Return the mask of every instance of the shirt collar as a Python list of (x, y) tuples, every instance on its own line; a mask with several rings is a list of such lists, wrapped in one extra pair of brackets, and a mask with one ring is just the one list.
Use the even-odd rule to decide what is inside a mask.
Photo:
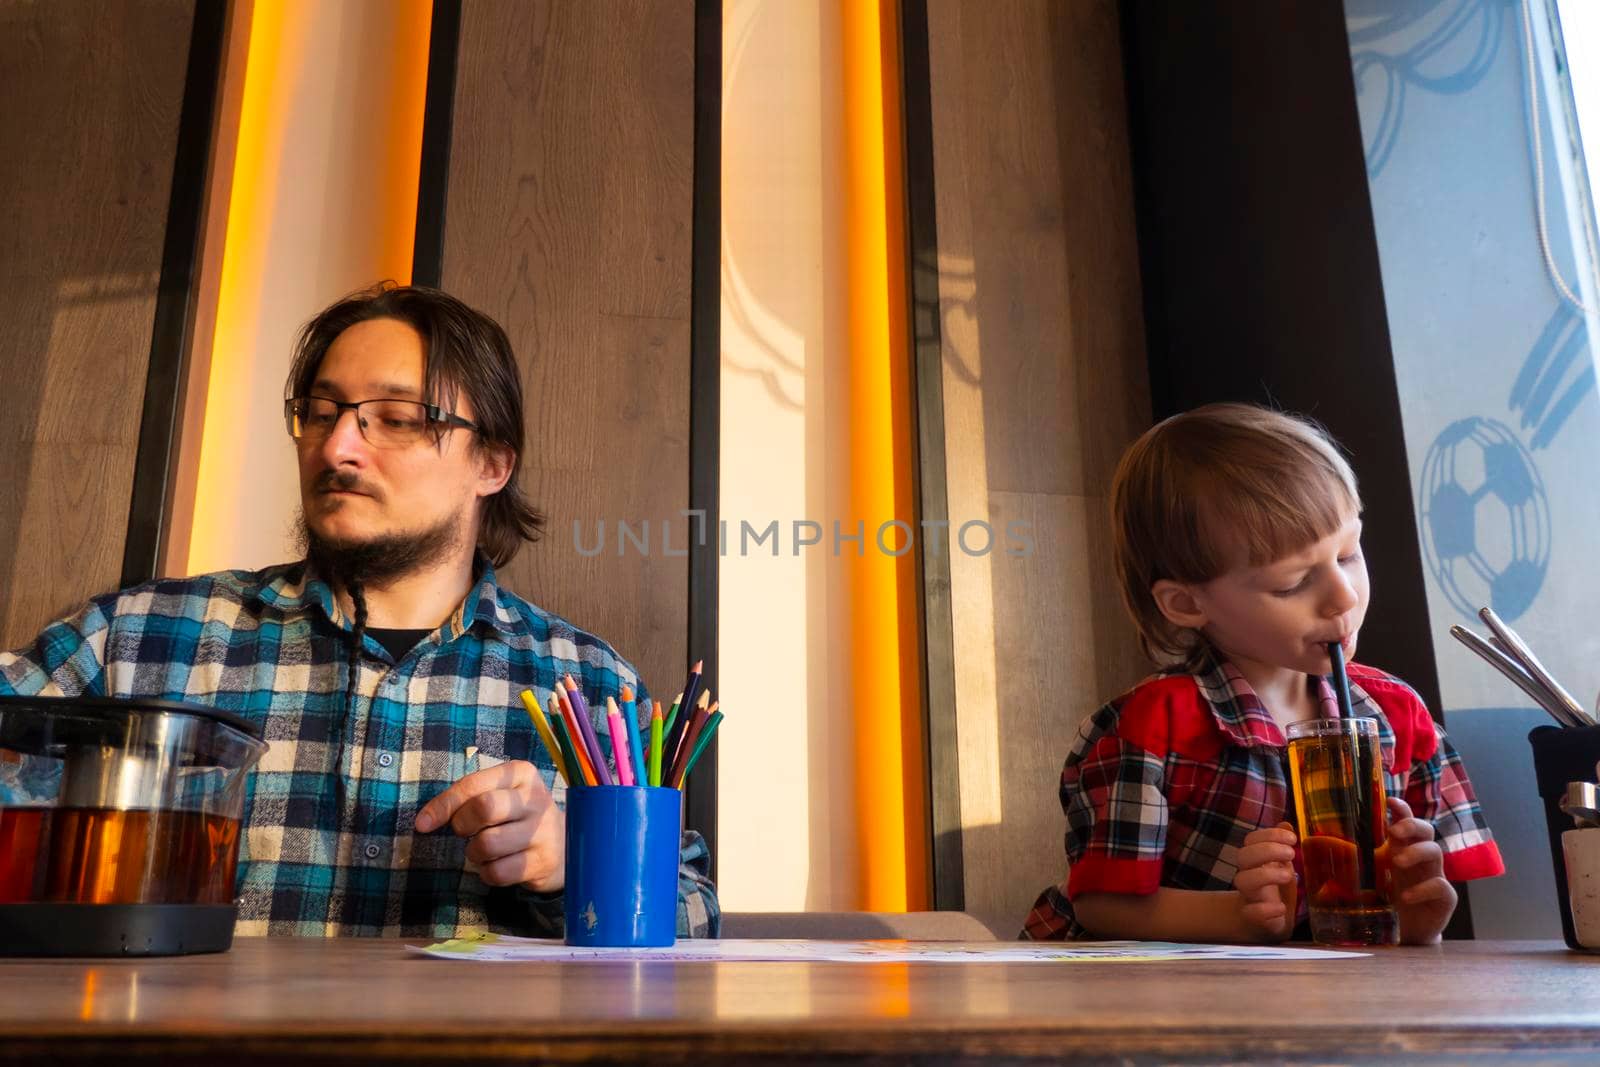
[[(352, 622), (342, 611), (328, 581), (319, 574), (309, 560), (303, 560), (278, 570), (258, 589), (257, 600), (284, 613), (317, 611), (338, 629), (350, 630)], [(448, 641), (478, 623), (507, 634), (513, 632), (515, 615), (507, 606), (492, 563), (480, 553), (474, 559), (474, 570), (478, 577), (461, 603), (445, 622), (443, 638)]]
[(514, 631), (516, 615), (509, 607), (506, 601), (507, 593), (499, 586), (493, 564), (480, 552), (475, 558), (474, 568), (478, 579), (448, 623), (454, 633), (459, 633), (478, 623), (508, 635)]
[[(1372, 718), (1377, 722), (1382, 762), (1385, 768), (1392, 771), (1394, 764), (1395, 736), (1392, 728), (1378, 702), (1369, 695), (1353, 676), (1349, 681), (1352, 715), (1357, 718)], [(1337, 697), (1327, 677), (1317, 675), (1318, 699), (1322, 716), (1326, 718), (1341, 718)]]
[(260, 603), (286, 614), (305, 612), (315, 607), (320, 608), (325, 616), (333, 620), (342, 619), (330, 590), (325, 582), (315, 576), (308, 561), (303, 560), (270, 569), (261, 576), (265, 579), (256, 590), (255, 597)]
[(1219, 728), (1234, 744), (1246, 747), (1262, 746), (1283, 747), (1285, 740), (1282, 732), (1242, 674), (1232, 662), (1209, 654), (1192, 672), (1202, 697), (1206, 701)]
[[(1285, 747), (1286, 741), (1283, 731), (1273, 719), (1240, 671), (1231, 661), (1209, 653), (1192, 672), (1202, 697), (1206, 701), (1219, 728), (1235, 744), (1246, 747), (1258, 746)], [(1394, 734), (1380, 706), (1353, 678), (1350, 683), (1352, 711), (1356, 717), (1374, 718), (1377, 722), (1384, 766), (1392, 769), (1394, 756)], [(1336, 719), (1341, 717), (1335, 692), (1325, 677), (1316, 676), (1318, 703), (1322, 717)]]

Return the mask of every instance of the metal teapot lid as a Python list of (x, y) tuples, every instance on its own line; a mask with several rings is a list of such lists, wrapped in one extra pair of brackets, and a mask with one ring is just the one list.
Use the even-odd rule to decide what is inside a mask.
[(0, 696), (0, 742), (26, 751), (44, 743), (47, 735), (57, 742), (69, 739), (59, 731), (62, 726), (75, 720), (80, 728), (88, 728), (92, 722), (151, 713), (177, 715), (210, 721), (232, 729), (257, 742), (262, 740), (261, 727), (233, 712), (179, 701), (139, 698), (30, 696)]

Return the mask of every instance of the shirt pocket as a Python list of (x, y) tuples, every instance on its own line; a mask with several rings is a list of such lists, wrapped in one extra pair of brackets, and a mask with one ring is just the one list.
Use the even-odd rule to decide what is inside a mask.
[(480, 733), (475, 744), (466, 746), (461, 753), (463, 769), (466, 774), (495, 767), (514, 760), (522, 760), (532, 763), (542, 776), (557, 808), (565, 810), (566, 786), (558, 774), (540, 767), (540, 762), (528, 748), (534, 742), (531, 736), (520, 733), (513, 727), (505, 731)]

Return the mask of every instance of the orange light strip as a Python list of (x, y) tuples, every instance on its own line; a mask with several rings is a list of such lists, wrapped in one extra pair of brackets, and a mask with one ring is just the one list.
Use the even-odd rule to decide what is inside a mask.
[(248, 26), (249, 41), (230, 188), (226, 192), (228, 206), (213, 336), (211, 340), (192, 521), (190, 525), (186, 572), (202, 569), (210, 561), (204, 547), (220, 542), (233, 521), (233, 510), (243, 505), (236, 489), (227, 491), (247, 441), (229, 430), (238, 420), (233, 404), (247, 378), (263, 281), (267, 236), (288, 107), (277, 76), (286, 62), (285, 42), (292, 37), (291, 22), (300, 6), (290, 3), (252, 3)]
[(394, 58), (395, 90), (388, 101), (387, 157), (381, 177), (391, 209), (379, 251), (379, 262), (387, 268), (386, 276), (408, 285), (412, 279), (420, 171), (433, 0), (392, 0), (389, 13), (399, 27), (397, 52)]
[[(914, 543), (906, 552), (906, 529), (917, 530), (914, 508), (910, 357), (907, 340), (905, 240), (899, 87), (898, 14), (897, 0), (841, 0), (850, 370), (850, 526), (865, 521), (865, 551), (858, 558), (847, 544), (841, 551), (850, 568), (858, 832), (863, 908), (897, 912), (927, 908), (926, 812), (919, 665), (920, 650)], [(885, 530), (881, 546), (878, 531), (892, 517), (907, 527)]]
[(197, 274), (194, 328), (183, 370), (182, 404), (168, 510), (164, 523), (160, 570), (161, 576), (182, 576), (190, 572), (190, 551), (198, 485), (199, 460), (210, 374), (223, 249), (229, 208), (254, 5), (253, 0), (233, 0), (228, 6), (224, 32), (224, 55), (218, 95), (218, 113), (213, 126), (201, 246)]
[[(342, 38), (337, 60), (383, 72), (381, 95), (344, 98), (307, 98), (305, 73), (314, 43), (344, 13), (311, 0), (236, 0), (234, 33), (248, 34), (231, 166), (214, 166), (217, 183), (211, 195), (226, 201), (223, 245), (214, 283), (215, 307), (211, 336), (197, 339), (192, 368), (205, 379), (195, 385), (203, 399), (185, 412), (201, 429), (190, 484), (180, 487), (174, 499), (193, 509), (170, 522), (167, 568), (189, 572), (237, 563), (217, 558), (232, 541), (241, 516), (253, 503), (236, 475), (249, 448), (271, 447), (241, 434), (240, 404), (278, 406), (279, 395), (262, 396), (253, 384), (258, 359), (287, 367), (289, 352), (258, 352), (263, 309), (276, 306), (278, 278), (269, 275), (267, 263), (315, 262), (328, 241), (361, 242), (369, 280), (411, 278), (433, 0), (397, 0), (381, 9), (393, 40), (380, 59), (359, 33)], [(285, 143), (298, 120), (315, 108), (360, 114), (360, 128), (381, 124), (381, 149), (361, 177), (365, 196), (382, 203), (383, 223), (377, 230), (324, 231), (307, 226), (303, 218), (284, 218), (279, 185)]]

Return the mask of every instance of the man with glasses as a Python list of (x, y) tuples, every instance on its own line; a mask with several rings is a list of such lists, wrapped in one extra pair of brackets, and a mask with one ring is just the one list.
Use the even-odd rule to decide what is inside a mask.
[[(558, 936), (563, 928), (564, 790), (518, 699), (525, 688), (544, 700), (569, 673), (594, 709), (628, 685), (649, 706), (636, 671), (604, 642), (505, 590), (494, 575), (544, 523), (516, 483), (525, 436), (521, 380), (508, 339), (497, 323), (440, 291), (384, 285), (339, 300), (302, 330), (286, 386), (285, 417), (300, 468), (302, 560), (256, 572), (235, 571), (154, 582), (97, 598), (16, 653), (0, 653), (0, 693), (141, 697), (195, 701), (239, 713), (261, 724), (270, 749), (249, 779), (238, 879), (240, 934), (456, 936), (483, 930)], [(679, 880), (679, 935), (716, 935), (719, 915), (704, 842), (685, 832)]]

